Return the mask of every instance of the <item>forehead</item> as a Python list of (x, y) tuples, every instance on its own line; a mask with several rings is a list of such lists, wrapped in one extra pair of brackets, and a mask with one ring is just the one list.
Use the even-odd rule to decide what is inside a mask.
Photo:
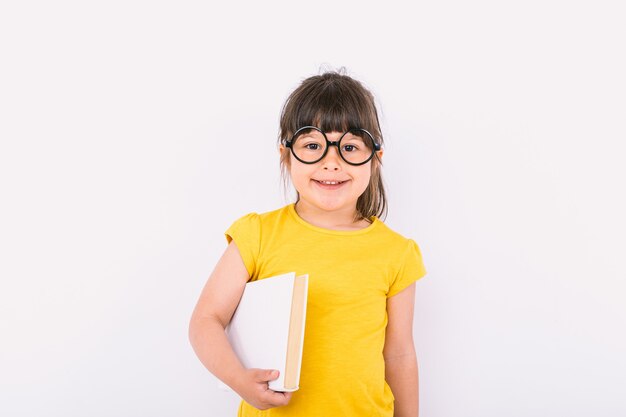
[(336, 137), (338, 138), (343, 135), (343, 132), (336, 131), (332, 131), (330, 132), (325, 132), (326, 136), (330, 139), (332, 138), (330, 137)]
[(316, 129), (310, 128), (312, 129), (303, 129), (295, 136), (299, 138), (306, 137), (316, 137), (322, 139), (324, 134), (330, 140), (335, 140), (341, 137), (345, 139), (350, 139), (359, 138), (363, 135), (359, 135), (357, 131), (347, 130), (349, 131), (321, 131)]
[(340, 114), (329, 112), (325, 112), (317, 115), (312, 121), (312, 125), (318, 127), (328, 135), (330, 133), (344, 132), (351, 128), (359, 127), (360, 121), (358, 117), (350, 117), (347, 113)]

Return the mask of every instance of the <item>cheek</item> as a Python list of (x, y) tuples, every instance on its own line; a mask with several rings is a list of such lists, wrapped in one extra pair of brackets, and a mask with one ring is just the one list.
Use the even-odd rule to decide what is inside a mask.
[(369, 173), (365, 173), (361, 178), (359, 183), (361, 188), (363, 192), (367, 189), (368, 185), (369, 185), (371, 176), (370, 177)]
[(372, 169), (371, 165), (367, 164), (358, 174), (359, 180), (360, 183), (365, 184), (365, 188), (369, 184), (372, 174)]
[(306, 184), (309, 180), (312, 174), (308, 166), (301, 164), (295, 163), (297, 164), (292, 164), (288, 167), (288, 171), (290, 175), (292, 183), (295, 185), (302, 184)]
[(362, 182), (359, 182), (360, 188), (359, 186), (361, 195), (366, 192), (374, 176), (372, 171), (374, 171), (371, 169), (366, 169), (361, 176)]

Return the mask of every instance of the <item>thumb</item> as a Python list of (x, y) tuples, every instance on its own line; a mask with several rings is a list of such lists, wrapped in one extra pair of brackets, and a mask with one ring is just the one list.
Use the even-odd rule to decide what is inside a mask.
[(264, 382), (273, 380), (277, 379), (279, 375), (279, 371), (275, 370), (259, 370), (256, 376), (258, 381), (260, 382)]

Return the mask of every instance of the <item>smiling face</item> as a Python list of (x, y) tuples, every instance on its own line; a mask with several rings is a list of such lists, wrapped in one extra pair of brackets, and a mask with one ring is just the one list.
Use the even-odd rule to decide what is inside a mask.
[[(297, 160), (285, 146), (293, 140), (296, 132), (305, 127), (313, 126), (325, 133), (329, 141), (336, 142), (341, 133), (350, 130), (363, 130), (374, 140), (376, 149), (382, 149), (384, 144), (374, 97), (361, 83), (342, 72), (329, 71), (306, 79), (290, 94), (281, 111), (279, 136), (278, 141), (281, 151), (280, 163), (285, 189), (287, 189), (287, 178), (291, 179), (299, 194), (296, 208), (309, 203), (331, 210), (350, 207), (354, 213), (353, 219), (369, 222), (372, 216), (380, 217), (385, 215), (387, 210), (386, 196), (381, 174), (382, 160), (382, 150), (376, 151), (374, 158), (359, 166), (350, 165), (337, 154), (337, 146), (332, 146), (322, 160), (309, 165)], [(316, 161), (320, 156), (318, 146), (307, 142), (300, 148), (294, 150), (302, 161), (309, 162)], [(359, 145), (345, 141), (346, 147), (342, 147), (343, 156), (349, 161), (355, 163), (363, 161), (358, 153)], [(323, 180), (339, 181), (339, 184), (322, 183)], [(317, 212), (321, 215), (328, 215), (328, 212)]]
[[(354, 166), (346, 163), (339, 154), (336, 146), (330, 146), (326, 155), (321, 161), (313, 164), (306, 164), (298, 161), (288, 149), (281, 147), (282, 152), (289, 152), (289, 158), (288, 169), (291, 180), (299, 195), (298, 205), (309, 210), (328, 213), (333, 212), (355, 216), (358, 197), (364, 193), (370, 182), (372, 160), (362, 165)], [(330, 142), (338, 141), (341, 136), (340, 132), (325, 133)]]

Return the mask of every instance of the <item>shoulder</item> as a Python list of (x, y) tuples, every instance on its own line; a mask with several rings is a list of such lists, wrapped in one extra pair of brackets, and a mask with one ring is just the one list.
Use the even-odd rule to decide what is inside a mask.
[(279, 223), (285, 219), (288, 214), (288, 206), (287, 206), (274, 210), (260, 213), (256, 212), (250, 212), (239, 217), (233, 222), (229, 229), (259, 229), (265, 226), (271, 226), (272, 224)]
[(279, 221), (283, 220), (289, 216), (289, 210), (291, 205), (287, 205), (280, 208), (271, 211), (263, 212), (258, 215), (260, 221), (268, 223), (273, 222)]
[(380, 241), (385, 243), (385, 245), (391, 246), (395, 248), (407, 248), (417, 244), (415, 242), (412, 238), (408, 238), (402, 234), (394, 230), (383, 222), (377, 219), (378, 225), (376, 229), (375, 238)]
[(414, 282), (422, 277), (426, 274), (421, 251), (417, 243), (413, 239), (408, 238), (384, 225), (381, 229), (386, 240), (387, 255), (393, 268), (393, 276), (387, 293), (387, 297), (391, 297), (400, 292)]
[(378, 243), (378, 248), (384, 248), (381, 253), (398, 265), (412, 264), (422, 270), (422, 253), (420, 247), (414, 239), (409, 238), (394, 230), (381, 221), (374, 238)]

